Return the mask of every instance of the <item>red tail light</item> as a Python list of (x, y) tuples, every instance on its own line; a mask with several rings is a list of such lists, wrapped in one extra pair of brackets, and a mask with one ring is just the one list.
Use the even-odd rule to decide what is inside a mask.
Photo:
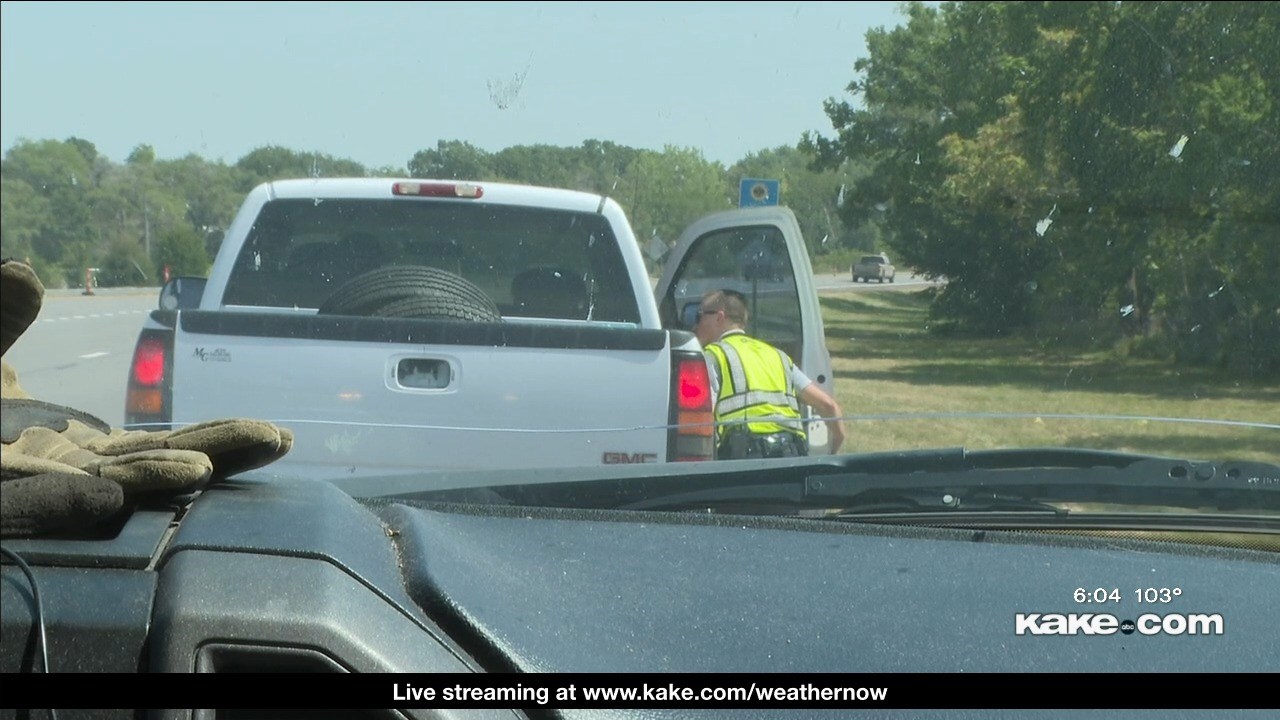
[(143, 338), (139, 343), (135, 351), (131, 373), (133, 382), (139, 385), (151, 387), (159, 385), (164, 379), (166, 355), (164, 343), (156, 338)]
[(147, 430), (166, 429), (172, 421), (171, 393), (172, 353), (173, 336), (171, 330), (143, 329), (136, 346), (129, 372), (125, 406), (125, 426)]
[(681, 360), (678, 367), (678, 402), (681, 410), (709, 410), (710, 388), (708, 371), (705, 362), (700, 359), (694, 360)]
[(701, 461), (714, 459), (714, 408), (706, 362), (701, 352), (678, 351), (673, 353), (675, 382), (673, 391), (672, 424), (669, 439), (669, 459), (675, 461)]

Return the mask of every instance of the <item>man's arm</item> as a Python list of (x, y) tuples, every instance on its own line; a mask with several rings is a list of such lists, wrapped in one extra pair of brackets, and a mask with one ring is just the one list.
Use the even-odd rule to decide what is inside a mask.
[(831, 438), (830, 452), (835, 454), (844, 442), (845, 436), (842, 420), (843, 412), (837, 401), (816, 383), (809, 383), (798, 394), (798, 398), (814, 409), (818, 414), (825, 418)]

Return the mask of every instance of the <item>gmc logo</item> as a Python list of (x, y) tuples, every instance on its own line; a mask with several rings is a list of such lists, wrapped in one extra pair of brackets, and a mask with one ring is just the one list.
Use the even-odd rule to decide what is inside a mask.
[(653, 463), (657, 462), (657, 455), (653, 453), (604, 452), (602, 458), (604, 464), (623, 464), (646, 463)]

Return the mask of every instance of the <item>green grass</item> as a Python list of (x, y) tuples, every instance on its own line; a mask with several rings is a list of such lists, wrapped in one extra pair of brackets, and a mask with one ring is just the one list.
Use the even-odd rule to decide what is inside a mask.
[(980, 338), (927, 332), (928, 297), (921, 291), (827, 293), (821, 298), (838, 399), (847, 415), (877, 415), (907, 413), (1030, 413), (1032, 418), (867, 419), (847, 421), (847, 452), (859, 452), (963, 446), (970, 449), (1045, 446), (1064, 446), (1147, 453), (1207, 460), (1260, 460), (1280, 464), (1280, 430), (1142, 420), (1051, 418), (1051, 414), (1192, 418), (1280, 424), (1280, 382), (1252, 382), (1210, 370), (1177, 366), (1159, 361), (1119, 357), (1110, 350), (1055, 346), (1024, 338)]

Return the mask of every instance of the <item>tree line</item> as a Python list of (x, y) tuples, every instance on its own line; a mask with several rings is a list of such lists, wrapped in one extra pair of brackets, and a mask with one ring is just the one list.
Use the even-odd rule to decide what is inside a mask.
[(861, 201), (842, 207), (845, 223), (875, 218), (904, 262), (948, 281), (931, 306), (938, 327), (988, 333), (1027, 332), (1047, 337), (1074, 327), (1142, 354), (1226, 367), (1255, 375), (1280, 373), (1280, 36), (1280, 3), (948, 2), (933, 6), (909, 3), (904, 26), (868, 33), (868, 56), (854, 65), (858, 77), (846, 88), (856, 101), (829, 99), (825, 107), (835, 134), (807, 134), (801, 146), (829, 167), (854, 162), (866, 170), (852, 190)]
[(569, 188), (609, 195), (626, 209), (641, 244), (654, 237), (671, 244), (684, 226), (705, 213), (737, 206), (739, 180), (744, 177), (780, 178), (784, 201), (796, 211), (815, 255), (846, 247), (871, 247), (880, 238), (873, 226), (847, 228), (838, 215), (841, 185), (851, 184), (855, 174), (840, 166), (816, 171), (797, 146), (784, 146), (752, 153), (730, 166), (705, 159), (698, 149), (669, 146), (658, 152), (589, 139), (576, 148), (541, 145), (512, 146), (492, 153), (460, 140), (443, 140), (414, 154), (405, 167), (369, 168), (353, 160), (276, 146), (257, 148), (230, 165), (191, 154), (176, 160), (159, 159), (150, 145), (138, 145), (121, 164), (101, 155), (91, 141), (75, 137), (62, 140), (19, 141), (0, 162), (3, 208), (0, 217), (0, 242), (5, 256), (29, 259), (53, 287), (82, 285), (85, 268), (96, 267), (99, 285), (146, 285), (158, 282), (166, 267), (171, 275), (205, 273), (244, 195), (262, 181), (304, 177), (407, 177), (501, 181)]

